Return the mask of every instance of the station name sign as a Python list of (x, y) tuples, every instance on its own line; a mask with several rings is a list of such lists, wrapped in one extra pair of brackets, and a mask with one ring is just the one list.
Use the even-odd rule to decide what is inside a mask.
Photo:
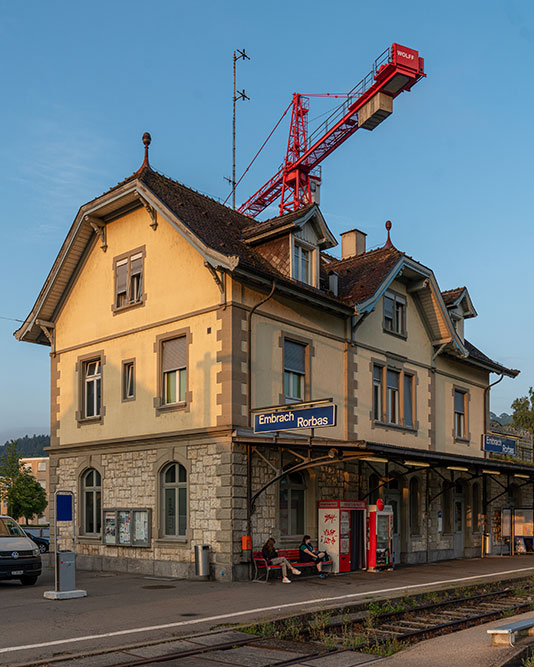
[(483, 449), (486, 451), (502, 454), (516, 456), (516, 441), (513, 439), (491, 434), (485, 434), (483, 437)]
[(254, 433), (272, 432), (286, 430), (293, 430), (313, 428), (335, 426), (337, 414), (336, 405), (331, 404), (326, 406), (313, 407), (309, 408), (291, 408), (268, 412), (256, 413), (254, 416)]

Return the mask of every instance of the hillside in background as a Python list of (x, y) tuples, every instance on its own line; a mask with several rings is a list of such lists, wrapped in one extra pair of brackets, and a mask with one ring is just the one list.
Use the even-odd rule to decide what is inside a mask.
[(513, 416), (506, 413), (501, 413), (501, 415), (496, 415), (495, 413), (491, 412), (490, 413), (490, 419), (496, 421), (498, 421), (502, 426), (506, 426), (510, 424), (513, 424)]
[[(44, 451), (44, 447), (50, 446), (50, 436), (46, 435), (34, 435), (32, 436), (24, 435), (26, 436), (16, 439), (18, 450), (24, 458), (33, 457), (48, 456), (48, 453)], [(0, 457), (4, 452), (4, 448), (9, 442), (8, 440), (5, 444), (0, 446)]]

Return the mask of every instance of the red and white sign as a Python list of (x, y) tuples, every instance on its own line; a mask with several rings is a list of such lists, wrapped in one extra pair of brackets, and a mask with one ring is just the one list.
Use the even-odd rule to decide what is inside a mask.
[(416, 70), (419, 70), (419, 56), (418, 51), (400, 45), (395, 43), (393, 46), (393, 61), (398, 65)]

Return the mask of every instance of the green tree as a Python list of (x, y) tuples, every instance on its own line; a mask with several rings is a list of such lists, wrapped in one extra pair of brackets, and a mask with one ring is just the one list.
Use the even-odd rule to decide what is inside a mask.
[(530, 387), (528, 396), (519, 397), (512, 402), (513, 416), (513, 422), (516, 427), (527, 430), (534, 435), (534, 389)]
[(7, 503), (8, 514), (11, 514), (10, 497), (10, 492), (17, 477), (22, 474), (20, 462), (21, 455), (18, 449), (16, 441), (11, 441), (6, 444), (0, 457), (0, 499)]
[(47, 505), (46, 495), (44, 490), (37, 480), (30, 474), (26, 472), (21, 472), (14, 480), (12, 485), (8, 493), (8, 505), (11, 509), (10, 514), (17, 521), (21, 516), (25, 518), (27, 524), (33, 516), (42, 514)]

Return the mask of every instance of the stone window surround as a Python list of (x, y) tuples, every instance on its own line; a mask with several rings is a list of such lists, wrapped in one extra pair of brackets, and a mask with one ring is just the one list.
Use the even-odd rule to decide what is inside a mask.
[[(284, 344), (285, 340), (297, 343), (305, 346), (305, 365), (304, 388), (304, 394), (303, 401), (307, 401), (311, 400), (312, 377), (311, 366), (311, 360), (315, 355), (315, 348), (313, 344), (313, 339), (304, 337), (282, 330), (279, 337), (279, 346), (282, 351), (282, 391), (279, 395), (279, 404), (282, 405), (286, 403), (286, 398), (284, 390), (284, 373), (285, 369), (284, 348)], [(293, 404), (298, 405), (298, 401)]]
[[(407, 340), (407, 328), (408, 330), (407, 321), (408, 301), (407, 296), (392, 289), (387, 289), (382, 298), (382, 328), (383, 332), (403, 340)], [(386, 328), (385, 323), (385, 311), (384, 298), (387, 297), (395, 299), (398, 297), (403, 300), (404, 304), (404, 331), (400, 332), (394, 331)], [(394, 309), (395, 311), (395, 304)]]
[[(115, 256), (112, 263), (113, 279), (112, 283), (113, 287), (112, 304), (111, 309), (114, 316), (120, 313), (136, 308), (142, 307), (146, 304), (147, 296), (145, 289), (146, 282), (145, 279), (145, 270), (146, 246), (144, 245), (122, 254)], [(142, 253), (143, 265), (142, 273), (143, 291), (141, 301), (135, 303), (127, 304), (121, 307), (116, 307), (116, 273), (117, 263), (139, 253)], [(127, 283), (127, 288), (129, 288), (129, 280)]]
[[(154, 345), (154, 352), (157, 356), (157, 394), (154, 398), (154, 405), (156, 417), (168, 412), (179, 411), (190, 412), (192, 399), (192, 392), (190, 389), (191, 378), (189, 358), (189, 350), (192, 343), (192, 336), (190, 327), (183, 327), (185, 328), (164, 333), (157, 336)], [(168, 340), (185, 336), (186, 342), (186, 382), (185, 401), (171, 404), (163, 404), (163, 398), (162, 363), (162, 343)]]
[(101, 492), (101, 508), (103, 507), (104, 485), (104, 479), (103, 470), (100, 461), (96, 462), (94, 456), (89, 456), (84, 458), (77, 468), (76, 473), (76, 482), (78, 490), (78, 498), (82, 500), (77, 504), (77, 536), (81, 541), (91, 543), (95, 542), (100, 543), (102, 538), (102, 532), (94, 533), (84, 533), (84, 485), (83, 481), (86, 474), (91, 469), (95, 470), (100, 474), (101, 482), (100, 486)]
[[(136, 357), (131, 358), (122, 360), (121, 365), (121, 402), (124, 403), (135, 401), (136, 397)], [(133, 364), (133, 396), (129, 397), (126, 397), (126, 387), (125, 368), (127, 364)]]
[[(371, 356), (370, 364), (371, 382), (374, 383), (374, 377), (373, 370), (376, 365), (384, 370), (382, 378), (382, 413), (383, 419), (386, 415), (387, 391), (385, 378), (387, 370), (392, 370), (400, 373), (399, 390), (399, 408), (401, 423), (397, 424), (390, 423), (384, 420), (379, 422), (374, 419), (373, 405), (369, 413), (372, 429), (376, 428), (397, 430), (410, 433), (417, 433), (419, 430), (419, 424), (417, 416), (417, 388), (419, 385), (419, 376), (418, 372), (412, 369), (405, 369), (404, 361), (387, 355), (385, 360)], [(410, 375), (412, 378), (412, 397), (413, 427), (408, 427), (403, 424), (404, 420), (404, 375)]]
[[(464, 444), (470, 447), (471, 443), (470, 420), (469, 421), (470, 411), (471, 391), (464, 386), (453, 384), (451, 389), (452, 401), (452, 414), (453, 416), (452, 433), (453, 442)], [(464, 394), (464, 422), (466, 437), (460, 437), (456, 436), (454, 415), (455, 413), (454, 404), (455, 392), (458, 391)]]
[[(162, 451), (154, 465), (154, 473), (157, 485), (155, 503), (156, 528), (153, 541), (155, 546), (171, 546), (182, 547), (188, 544), (191, 540), (190, 485), (191, 467), (190, 462), (185, 455), (185, 447), (170, 447)], [(187, 491), (186, 495), (187, 509), (187, 524), (185, 536), (168, 536), (164, 535), (163, 524), (164, 520), (162, 496), (163, 496), (162, 475), (164, 469), (171, 463), (177, 463), (181, 465), (185, 468), (187, 476)]]
[[(104, 390), (104, 367), (106, 363), (106, 358), (103, 350), (99, 350), (82, 355), (77, 358), (75, 365), (75, 372), (78, 377), (77, 381), (78, 391), (78, 410), (74, 413), (78, 428), (86, 425), (95, 424), (103, 425), (106, 412), (104, 400), (105, 393)], [(83, 371), (86, 363), (93, 360), (100, 360), (101, 366), (101, 402), (100, 415), (97, 417), (84, 417), (84, 392), (85, 392)]]

